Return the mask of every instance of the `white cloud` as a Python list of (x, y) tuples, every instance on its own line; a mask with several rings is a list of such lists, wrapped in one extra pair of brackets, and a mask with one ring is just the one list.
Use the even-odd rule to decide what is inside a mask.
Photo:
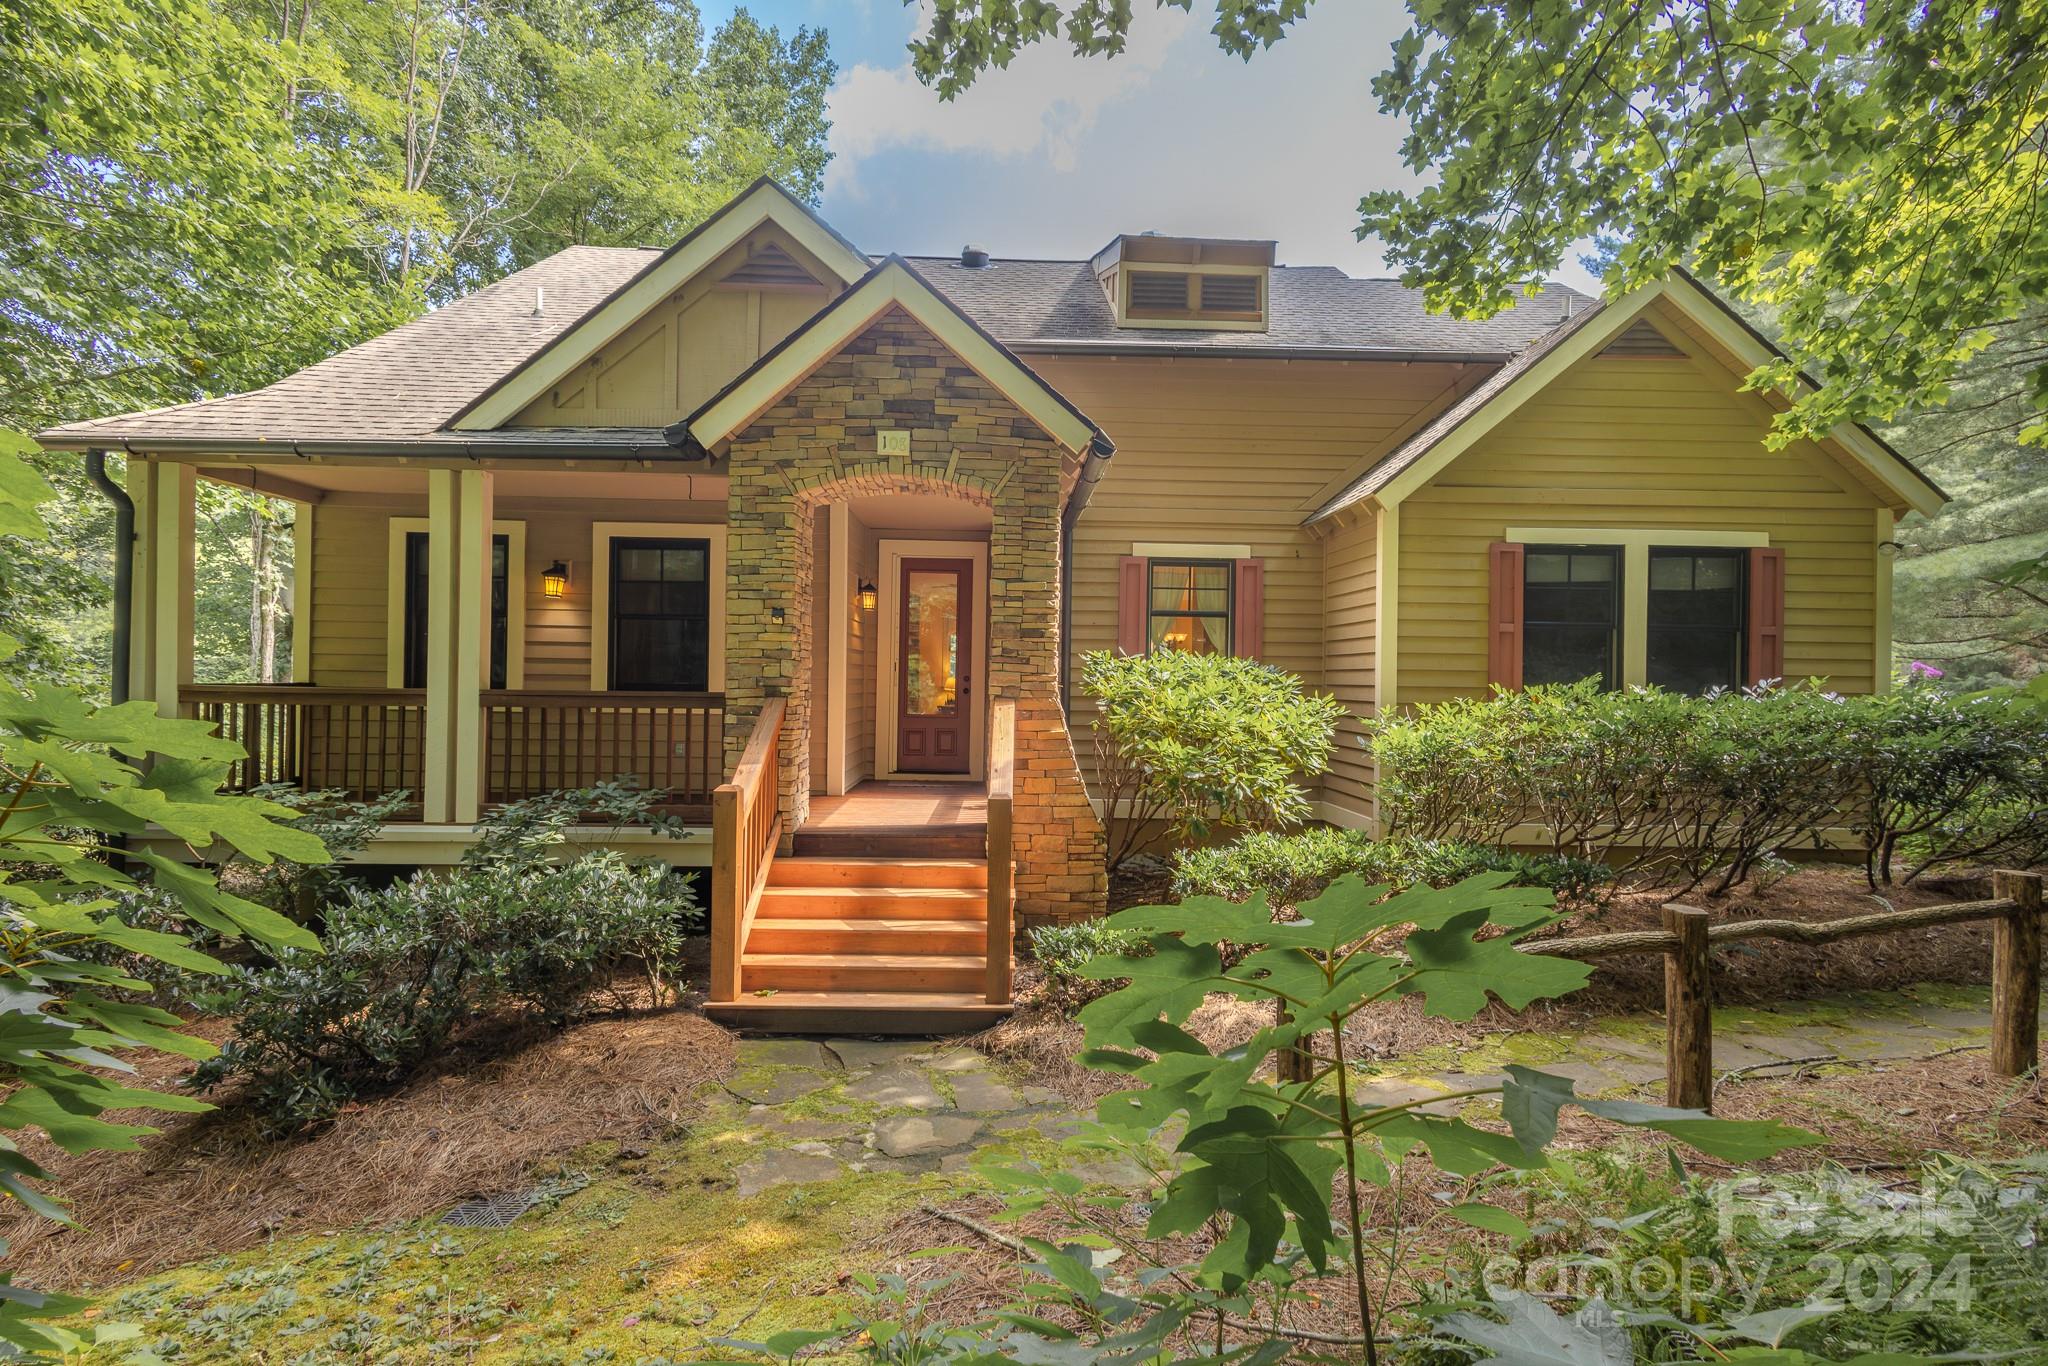
[[(917, 81), (907, 61), (890, 70), (864, 63), (844, 72), (829, 96), (834, 158), (827, 171), (827, 192), (856, 193), (859, 162), (877, 153), (901, 148), (1011, 158), (1041, 157), (1055, 171), (1070, 172), (1079, 164), (1080, 145), (1106, 107), (1142, 91), (1165, 63), (1168, 51), (1192, 26), (1191, 16), (1175, 8), (1136, 14), (1126, 51), (1113, 59), (1076, 57), (1062, 38), (1051, 38), (1023, 50), (1006, 70), (988, 72), (949, 104)], [(926, 21), (921, 9), (911, 33), (921, 32)]]

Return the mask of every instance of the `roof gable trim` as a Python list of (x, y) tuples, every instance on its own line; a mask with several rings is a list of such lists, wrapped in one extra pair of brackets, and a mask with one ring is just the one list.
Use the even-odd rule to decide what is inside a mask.
[(1104, 434), (1080, 410), (934, 288), (901, 257), (891, 256), (763, 357), (689, 417), (667, 430), (673, 442), (690, 438), (708, 450), (741, 431), (891, 307), (900, 307), (1069, 452), (1105, 455), (1113, 448)]
[(491, 430), (502, 426), (682, 285), (708, 267), (763, 224), (772, 222), (838, 276), (840, 285), (850, 285), (870, 270), (868, 259), (779, 184), (764, 176), (584, 314), (578, 321), (484, 391), (454, 416), (447, 429), (459, 431)]

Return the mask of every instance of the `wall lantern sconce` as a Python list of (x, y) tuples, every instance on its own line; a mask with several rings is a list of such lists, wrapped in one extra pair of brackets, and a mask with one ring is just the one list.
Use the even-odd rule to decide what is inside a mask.
[(858, 603), (863, 612), (872, 612), (876, 610), (878, 603), (878, 596), (876, 586), (871, 581), (862, 581), (858, 588)]
[(553, 562), (544, 570), (542, 578), (544, 594), (547, 598), (556, 599), (564, 597), (568, 586), (568, 569), (565, 563), (558, 559)]

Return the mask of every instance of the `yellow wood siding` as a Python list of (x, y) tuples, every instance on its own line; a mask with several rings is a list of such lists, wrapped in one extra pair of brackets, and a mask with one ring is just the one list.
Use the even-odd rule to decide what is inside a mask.
[[(1265, 562), (1264, 659), (1326, 688), (1325, 643), (1331, 629), (1325, 602), (1324, 551), (1299, 525), (1328, 495), (1417, 414), (1445, 400), (1461, 369), (1454, 365), (1216, 359), (1092, 359), (1031, 357), (1033, 367), (1109, 433), (1118, 447), (1075, 532), (1072, 667), (1078, 681), (1080, 654), (1116, 645), (1117, 563), (1139, 543), (1243, 544)], [(1086, 734), (1076, 734), (1084, 774), (1093, 775), (1092, 745)], [(1077, 682), (1075, 716), (1087, 715)], [(1341, 669), (1355, 674), (1356, 661), (1346, 657)]]
[(331, 687), (382, 688), (386, 683), (388, 522), (393, 515), (425, 516), (424, 500), (402, 509), (322, 504), (314, 521), (312, 683)]
[(1324, 543), (1324, 604), (1325, 668), (1321, 684), (1351, 713), (1340, 726), (1336, 753), (1324, 783), (1324, 799), (1348, 816), (1363, 817), (1371, 815), (1373, 782), (1370, 759), (1362, 744), (1362, 718), (1373, 713), (1376, 690), (1378, 613), (1377, 530), (1375, 518), (1368, 509), (1328, 536)]
[[(592, 527), (595, 522), (642, 521), (689, 523), (724, 522), (724, 504), (591, 499), (566, 507), (559, 501), (499, 499), (494, 510), (497, 522), (522, 522), (526, 529), (525, 565), (515, 567), (515, 588), (526, 596), (524, 688), (539, 691), (589, 691), (592, 642), (592, 602), (595, 579), (606, 567), (592, 565)], [(367, 505), (328, 502), (320, 506), (314, 533), (312, 683), (332, 687), (382, 688), (386, 682), (389, 523), (392, 518), (423, 516), (423, 503)], [(561, 599), (546, 598), (540, 572), (557, 558), (570, 567), (568, 590)]]
[(1375, 363), (1031, 358), (1034, 367), (1111, 435), (1118, 447), (1076, 530), (1074, 575), (1074, 648), (1077, 653), (1115, 645), (1117, 563), (1136, 543), (1246, 544), (1266, 562), (1265, 635), (1267, 660), (1308, 677), (1320, 677), (1324, 657), (1321, 549), (1299, 526), (1327, 485), (1360, 464), (1379, 442), (1447, 388), (1456, 367)]
[(1693, 353), (1685, 359), (1589, 358), (1568, 371), (1401, 505), (1397, 700), (1404, 704), (1481, 691), (1487, 686), (1487, 546), (1512, 526), (1761, 532), (1786, 552), (1786, 668), (1791, 677), (1821, 676), (1843, 691), (1868, 692), (1875, 685), (1876, 497), (1845, 465), (1811, 442), (1774, 452), (1763, 445), (1771, 411), (1758, 396), (1738, 392), (1739, 377), (1697, 350), (1697, 341), (1667, 324), (1667, 335)]

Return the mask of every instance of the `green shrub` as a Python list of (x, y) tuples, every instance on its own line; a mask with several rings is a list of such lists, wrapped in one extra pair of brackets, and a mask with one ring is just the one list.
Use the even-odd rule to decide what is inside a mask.
[(1105, 956), (1136, 956), (1145, 949), (1144, 937), (1132, 931), (1115, 929), (1099, 918), (1035, 927), (1028, 933), (1032, 954), (1044, 973), (1047, 991), (1058, 1002), (1077, 1005), (1113, 989), (1115, 984), (1084, 975), (1081, 967), (1092, 959)]
[(235, 1022), (235, 1037), (198, 1072), (202, 1086), (248, 1079), (271, 1127), (284, 1132), (323, 1117), (363, 1090), (396, 1083), (441, 1052), (465, 1026), (487, 1015), (511, 1012), (558, 1026), (575, 1016), (595, 991), (629, 965), (642, 969), (657, 992), (670, 989), (686, 925), (700, 917), (689, 888), (661, 869), (634, 867), (617, 855), (601, 852), (565, 864), (423, 873), (379, 891), (352, 887), (327, 915), (327, 953), (285, 952), (274, 965), (242, 972), (222, 1005)]
[(2038, 858), (2048, 847), (2048, 800), (2041, 793), (2048, 706), (2035, 709), (2010, 698), (1960, 699), (1918, 683), (1881, 696), (1843, 697), (1810, 684), (1685, 697), (1648, 688), (1604, 692), (1590, 681), (1424, 705), (1368, 723), (1382, 813), (1396, 837), (1500, 844), (1509, 834), (1547, 841), (1553, 854), (1611, 865), (1619, 875), (1670, 879), (1689, 888), (1711, 879), (1717, 895), (1749, 877), (1761, 859), (1825, 844), (1829, 830), (1858, 833), (1873, 883), (1889, 879), (1894, 856), (1903, 851), (1925, 864), (1956, 857)]
[(1107, 810), (1115, 815), (1109, 865), (1113, 872), (1160, 837), (1201, 840), (1218, 828), (1268, 829), (1301, 826), (1312, 812), (1301, 778), (1320, 774), (1328, 765), (1343, 707), (1332, 698), (1305, 692), (1300, 678), (1249, 659), (1168, 651), (1143, 655), (1095, 652), (1083, 657), (1081, 688), (1098, 700), (1099, 716), (1093, 728), (1099, 787)]
[(1565, 902), (1585, 902), (1612, 877), (1605, 865), (1556, 855), (1532, 855), (1455, 840), (1375, 839), (1361, 831), (1321, 827), (1285, 834), (1256, 832), (1228, 845), (1184, 850), (1175, 855), (1174, 892), (1179, 896), (1212, 895), (1240, 902), (1261, 891), (1275, 908), (1290, 907), (1318, 895), (1340, 876), (1354, 872), (1375, 885), (1447, 887), (1479, 872), (1508, 871), (1516, 884), (1549, 888)]

